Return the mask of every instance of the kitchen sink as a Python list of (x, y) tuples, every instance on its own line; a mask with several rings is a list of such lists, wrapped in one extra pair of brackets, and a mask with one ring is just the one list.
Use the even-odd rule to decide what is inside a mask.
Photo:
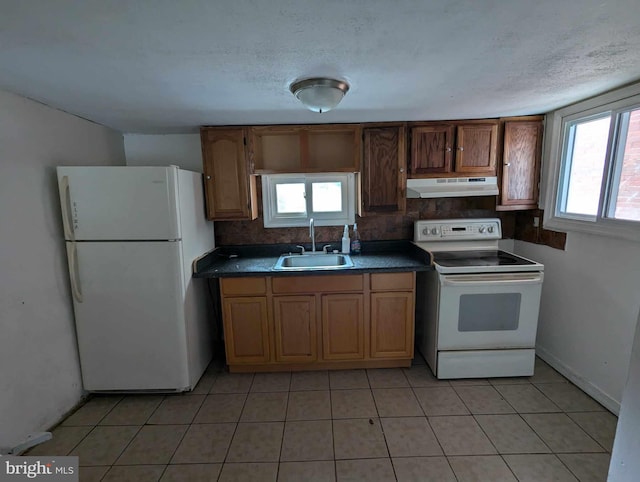
[(293, 254), (281, 255), (273, 268), (275, 271), (293, 271), (316, 270), (327, 270), (346, 269), (354, 266), (350, 256), (345, 254), (332, 254)]

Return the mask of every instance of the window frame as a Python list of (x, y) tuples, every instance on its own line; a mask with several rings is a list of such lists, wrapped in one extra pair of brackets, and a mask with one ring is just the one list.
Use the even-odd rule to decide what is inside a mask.
[[(543, 227), (564, 232), (576, 231), (635, 240), (640, 240), (640, 221), (616, 219), (611, 217), (611, 201), (618, 187), (612, 184), (621, 169), (619, 146), (620, 114), (640, 107), (640, 83), (579, 102), (546, 115), (546, 133), (543, 154), (543, 171), (545, 175), (541, 187), (540, 208), (544, 210)], [(561, 213), (560, 206), (565, 193), (561, 194), (560, 187), (566, 184), (567, 162), (563, 157), (567, 147), (566, 133), (571, 123), (582, 119), (595, 118), (610, 112), (611, 118), (597, 213), (596, 216)]]
[[(306, 173), (272, 174), (261, 176), (262, 188), (263, 220), (265, 228), (298, 227), (307, 227), (312, 217), (316, 226), (341, 226), (355, 223), (356, 199), (355, 173), (349, 173), (339, 172), (337, 173)], [(342, 209), (341, 213), (331, 212), (312, 212), (313, 197), (312, 184), (317, 182), (342, 182)], [(305, 192), (306, 212), (304, 217), (296, 213), (284, 214), (277, 214), (276, 186), (280, 184), (297, 183), (305, 183)]]

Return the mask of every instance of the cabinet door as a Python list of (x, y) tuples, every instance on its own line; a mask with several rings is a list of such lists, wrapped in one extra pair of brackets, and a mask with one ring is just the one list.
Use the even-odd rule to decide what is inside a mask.
[(371, 358), (413, 358), (414, 333), (414, 292), (384, 292), (384, 293), (371, 293)]
[(456, 173), (480, 174), (495, 175), (496, 171), (497, 124), (479, 123), (477, 124), (467, 124), (459, 125), (457, 129), (457, 145), (455, 169)]
[(248, 220), (257, 218), (257, 208), (254, 201), (255, 191), (255, 178), (249, 178), (249, 173), (245, 147), (246, 133), (244, 129), (213, 129), (203, 128), (201, 133), (207, 214), (208, 219), (217, 220)]
[(273, 298), (275, 337), (275, 357), (278, 362), (312, 362), (317, 360), (316, 325), (316, 305), (314, 296), (278, 296)]
[(499, 205), (507, 209), (529, 209), (537, 207), (542, 135), (542, 121), (505, 121), (503, 160), (500, 199)]
[(266, 297), (234, 297), (223, 299), (223, 320), (227, 364), (248, 364), (268, 362), (270, 358), (269, 345), (267, 303)]
[(336, 294), (334, 295), (323, 295), (322, 301), (323, 360), (360, 360), (364, 358), (364, 333), (363, 294)]
[(363, 130), (364, 143), (363, 176), (363, 207), (365, 212), (401, 213), (405, 211), (406, 199), (405, 195), (406, 183), (406, 153), (405, 144), (406, 130), (404, 126), (396, 126), (392, 127), (368, 128)]
[(450, 125), (434, 125), (430, 126), (413, 127), (411, 131), (411, 176), (418, 176), (428, 174), (439, 174), (451, 172), (452, 168), (452, 146), (453, 142), (454, 126)]

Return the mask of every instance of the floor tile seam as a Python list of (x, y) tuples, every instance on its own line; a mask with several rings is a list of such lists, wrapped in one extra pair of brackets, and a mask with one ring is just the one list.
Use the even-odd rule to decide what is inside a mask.
[[(246, 395), (242, 410), (241, 411), (237, 423), (251, 423), (270, 422), (272, 421), (276, 422), (285, 421), (287, 413), (288, 408), (289, 394), (291, 392), (250, 392), (246, 394)], [(285, 410), (284, 414), (285, 420), (242, 420), (244, 413), (249, 397), (250, 393), (265, 394), (278, 394), (287, 393), (285, 405)]]
[[(575, 472), (571, 468), (562, 458), (558, 456), (558, 454), (554, 454), (556, 457), (565, 468), (579, 481), (580, 481), (580, 479), (579, 474)], [(560, 456), (561, 455), (593, 455), (600, 454), (600, 452), (591, 453), (589, 452), (570, 452), (568, 453), (559, 453)]]
[(330, 426), (331, 424), (332, 442), (332, 448), (334, 456), (334, 480), (338, 481), (337, 466), (335, 458), (336, 454), (336, 445), (335, 440), (334, 423), (333, 408), (332, 399), (332, 391), (330, 387), (330, 373), (327, 374), (329, 381), (329, 407), (330, 411), (331, 421)]
[[(278, 456), (278, 465), (276, 469), (276, 482), (279, 476), (280, 460), (282, 457), (282, 452), (284, 444), (284, 440), (286, 429), (286, 417), (288, 410), (288, 405), (289, 401), (290, 391), (287, 391), (287, 395), (285, 405), (285, 420), (282, 426), (282, 433), (279, 453)], [(291, 383), (291, 373), (289, 379), (289, 387)]]
[[(191, 426), (191, 424), (178, 424), (181, 425), (186, 425), (186, 428), (183, 433), (171, 454), (168, 458), (168, 462), (166, 463), (167, 467), (170, 463), (189, 430)], [(133, 465), (146, 465), (144, 464), (130, 464)], [(161, 476), (159, 480), (160, 480), (164, 474), (164, 470), (162, 475), (161, 473)], [(158, 426), (156, 425), (148, 425), (151, 426)], [(118, 461), (116, 459), (116, 461), (113, 465)], [(122, 464), (125, 465), (130, 465), (128, 464)], [(142, 430), (143, 426), (140, 430)], [(166, 468), (165, 466), (165, 470), (166, 472)]]
[[(593, 436), (591, 436), (584, 427), (570, 416), (570, 414), (577, 413), (589, 413), (598, 414), (603, 412), (565, 412), (566, 415), (584, 431), (594, 439), (607, 453), (611, 454), (613, 450), (610, 450), (601, 443)], [(616, 421), (618, 419), (617, 415), (616, 417)], [(614, 439), (615, 437), (615, 430), (614, 432)], [(617, 427), (617, 421), (616, 423), (616, 429)]]
[(563, 412), (570, 413), (595, 412), (594, 413), (605, 411), (606, 413), (608, 410), (598, 402), (581, 389), (574, 384), (570, 382), (537, 382), (532, 384), (548, 398), (552, 399), (542, 391), (538, 385), (568, 385), (573, 387), (578, 390), (578, 394), (586, 396), (590, 400), (597, 404), (600, 408), (600, 410), (595, 410), (591, 409), (585, 410), (570, 410), (561, 408), (558, 403), (552, 400)]
[(415, 387), (411, 386), (410, 388), (412, 393), (416, 400), (420, 409), (425, 417), (429, 417), (427, 415), (420, 399), (415, 391), (415, 388), (423, 388), (421, 387)]
[[(433, 427), (430, 422), (429, 417), (425, 415), (426, 420), (429, 428), (430, 428), (431, 432), (433, 435), (443, 456), (447, 457), (444, 448)], [(453, 474), (453, 466), (452, 468), (450, 464), (448, 461), (451, 470)]]
[[(124, 395), (120, 395), (119, 398), (120, 397), (118, 401), (108, 410), (103, 415), (94, 425), (100, 425), (100, 423), (125, 397)], [(77, 409), (74, 413), (69, 415), (67, 418), (69, 418), (79, 411), (80, 409), (84, 407), (92, 400), (96, 400), (100, 397), (96, 397), (95, 394), (91, 394), (89, 398), (87, 398), (83, 404), (79, 407)]]
[(225, 452), (225, 456), (224, 456), (222, 461), (220, 462), (214, 462), (223, 464), (227, 463), (227, 458), (229, 454), (230, 450), (239, 425), (239, 423), (235, 423), (234, 425), (235, 425), (233, 432), (230, 437), (228, 445)]
[[(458, 397), (466, 407), (470, 414), (474, 415), (478, 414), (479, 415), (497, 415), (503, 413), (476, 413), (472, 411), (470, 407), (459, 392), (457, 390), (455, 386), (452, 386), (455, 392)], [(512, 413), (518, 413), (515, 407), (504, 397), (502, 393), (497, 390), (493, 385), (489, 384), (490, 385), (471, 385), (476, 387), (479, 386), (484, 386), (484, 387), (488, 386), (492, 388), (499, 396), (501, 400), (505, 402), (513, 411)], [(465, 386), (463, 385), (457, 388), (464, 388)]]
[[(495, 415), (515, 415), (519, 417), (523, 421), (527, 427), (529, 427), (542, 443), (549, 451), (543, 453), (553, 453), (553, 450), (536, 430), (529, 424), (527, 422), (524, 418), (520, 413), (516, 412), (517, 413), (500, 413)], [(486, 432), (474, 413), (473, 417), (482, 430), (492, 443), (491, 437)], [(497, 452), (501, 455), (513, 455), (511, 454), (503, 454), (499, 451)], [(487, 414), (476, 414), (481, 416)], [(532, 453), (530, 452), (524, 452), (527, 453)], [(496, 451), (498, 448), (496, 446)]]
[(140, 432), (144, 426), (144, 425), (138, 427), (138, 429), (125, 446), (116, 457), (110, 465), (113, 467), (119, 459), (131, 444)]
[(478, 427), (484, 436), (489, 442), (495, 451), (495, 454), (499, 455), (499, 452), (497, 447), (481, 425), (477, 420), (473, 414), (470, 414), (471, 417), (476, 426)]
[[(138, 424), (105, 424), (103, 423), (109, 414), (110, 413), (125, 400), (126, 396), (123, 396), (119, 402), (113, 407), (111, 411), (104, 416), (96, 425), (105, 426), (114, 426), (135, 425), (140, 425)], [(148, 421), (155, 412), (166, 398), (166, 395), (162, 395), (162, 397), (154, 408), (146, 418), (142, 424), (142, 425), (146, 425)]]
[(392, 462), (389, 444), (380, 415), (375, 397), (372, 390), (372, 396), (378, 417), (377, 419), (383, 438), (387, 452), (390, 464), (391, 464), (393, 473), (396, 480), (398, 479), (395, 468)]
[(536, 390), (554, 406), (560, 410), (560, 411), (564, 412), (564, 410), (549, 397), (533, 383), (530, 384), (534, 387), (535, 391)]
[[(551, 453), (555, 454), (560, 453), (602, 453), (600, 452), (561, 452), (554, 450), (548, 442), (544, 438), (541, 433), (538, 432), (533, 425), (528, 422), (520, 413), (519, 415), (524, 421), (536, 434), (551, 451)], [(563, 415), (581, 431), (588, 437), (595, 442), (597, 446), (602, 448), (606, 451), (598, 442), (585, 431), (572, 419), (566, 413), (562, 412)], [(557, 415), (557, 412), (553, 412), (551, 413), (530, 413), (524, 415)]]
[[(99, 426), (98, 425), (91, 426), (91, 429), (68, 451), (63, 455), (67, 456), (73, 452), (93, 431)], [(28, 454), (23, 454), (28, 456), (30, 454), (26, 453)]]
[[(516, 481), (520, 480), (515, 473), (515, 472), (507, 461), (501, 453), (500, 455), (501, 459), (505, 465), (509, 470), (513, 476)], [(541, 455), (539, 454), (530, 454), (533, 455)], [(544, 454), (547, 455), (549, 454)]]

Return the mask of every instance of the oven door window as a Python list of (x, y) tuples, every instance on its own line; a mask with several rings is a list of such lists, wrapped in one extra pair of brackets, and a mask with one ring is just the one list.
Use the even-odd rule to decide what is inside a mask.
[(517, 330), (520, 318), (521, 293), (488, 293), (486, 294), (464, 294), (460, 296), (459, 312), (458, 319), (458, 330), (461, 332), (471, 332)]

